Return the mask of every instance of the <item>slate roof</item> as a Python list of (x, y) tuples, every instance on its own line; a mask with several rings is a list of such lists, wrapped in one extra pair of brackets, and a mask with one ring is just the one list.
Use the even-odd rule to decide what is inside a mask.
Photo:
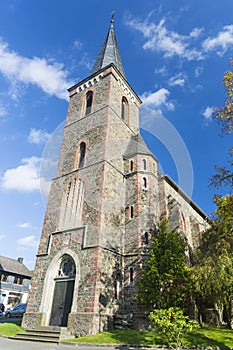
[(109, 30), (105, 40), (97, 58), (92, 70), (91, 74), (93, 74), (110, 64), (114, 64), (116, 68), (120, 71), (121, 74), (125, 77), (124, 69), (122, 63), (118, 47), (114, 30), (114, 15), (113, 13), (111, 20), (111, 22)]
[(22, 275), (23, 276), (32, 277), (32, 271), (31, 271), (23, 264), (22, 264), (18, 261), (17, 260), (2, 256), (0, 256), (0, 274), (2, 271), (14, 274)]
[(126, 150), (124, 154), (124, 158), (129, 158), (135, 155), (136, 154), (140, 154), (149, 155), (156, 159), (156, 158), (153, 154), (149, 149), (146, 144), (142, 136), (138, 133), (137, 135), (132, 135)]

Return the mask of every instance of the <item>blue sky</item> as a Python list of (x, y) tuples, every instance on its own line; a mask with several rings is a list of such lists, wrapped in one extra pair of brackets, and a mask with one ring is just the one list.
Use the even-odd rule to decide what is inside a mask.
[[(59, 138), (67, 112), (68, 102), (67, 88), (88, 76), (107, 33), (112, 10), (115, 10), (115, 31), (127, 79), (129, 83), (144, 102), (141, 114), (142, 133), (151, 149), (160, 161), (160, 169), (171, 177), (192, 196), (193, 201), (209, 215), (214, 209), (212, 201), (214, 191), (208, 189), (209, 177), (213, 174), (215, 165), (225, 165), (228, 159), (228, 151), (231, 146), (231, 137), (220, 138), (220, 128), (211, 118), (211, 112), (215, 106), (221, 106), (224, 101), (224, 93), (222, 76), (229, 67), (233, 44), (233, 1), (189, 0), (148, 1), (104, 0), (100, 1), (90, 0), (82, 1), (72, 0), (68, 2), (57, 0), (0, 0), (0, 197), (0, 254), (13, 258), (23, 256), (28, 267), (33, 269), (45, 211), (45, 195), (41, 195), (41, 182), (44, 190), (49, 187), (48, 178), (45, 174), (45, 161), (42, 162), (42, 173), (40, 173), (41, 159), (46, 159), (46, 155), (56, 158), (54, 147), (59, 150)], [(54, 164), (49, 174), (53, 176)]]

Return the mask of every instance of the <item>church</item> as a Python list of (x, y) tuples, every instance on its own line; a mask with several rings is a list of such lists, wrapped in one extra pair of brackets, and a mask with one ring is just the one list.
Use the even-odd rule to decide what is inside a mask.
[(190, 249), (194, 249), (198, 244), (201, 233), (206, 229), (206, 216), (200, 209), (178, 186), (172, 179), (158, 171), (158, 162), (155, 155), (149, 149), (140, 133), (139, 122), (139, 113), (141, 101), (126, 79), (114, 31), (114, 21), (113, 16), (107, 35), (90, 75), (68, 89), (70, 99), (56, 176), (52, 182), (37, 257), (35, 269), (28, 300), (27, 310), (24, 316), (22, 326), (28, 329), (40, 327), (64, 327), (72, 336), (81, 336), (116, 327), (125, 324), (133, 328), (143, 328), (144, 316), (137, 304), (135, 282), (140, 274), (145, 257), (148, 253), (154, 231), (162, 218), (168, 219), (173, 227), (178, 229), (187, 239)]

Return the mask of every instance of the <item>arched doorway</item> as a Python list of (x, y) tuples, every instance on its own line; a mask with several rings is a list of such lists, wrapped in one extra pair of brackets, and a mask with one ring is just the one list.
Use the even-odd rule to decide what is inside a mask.
[(67, 327), (68, 317), (71, 310), (73, 298), (74, 288), (76, 269), (74, 260), (68, 255), (63, 255), (59, 268), (57, 272), (57, 275), (54, 280), (55, 284), (53, 299), (51, 314), (50, 321), (50, 326), (60, 326)]

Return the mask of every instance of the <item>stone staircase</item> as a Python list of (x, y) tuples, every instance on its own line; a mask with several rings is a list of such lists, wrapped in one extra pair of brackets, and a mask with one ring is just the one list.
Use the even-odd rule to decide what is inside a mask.
[(133, 319), (133, 314), (127, 313), (129, 314), (117, 314), (114, 316), (114, 320), (113, 323), (114, 329), (124, 330), (128, 329), (132, 329)]
[(66, 327), (44, 326), (40, 326), (34, 329), (28, 329), (27, 328), (26, 333), (19, 333), (14, 337), (10, 337), (11, 339), (27, 341), (39, 342), (50, 343), (58, 343), (63, 340), (66, 339), (75, 337), (70, 334), (70, 332), (68, 332)]

